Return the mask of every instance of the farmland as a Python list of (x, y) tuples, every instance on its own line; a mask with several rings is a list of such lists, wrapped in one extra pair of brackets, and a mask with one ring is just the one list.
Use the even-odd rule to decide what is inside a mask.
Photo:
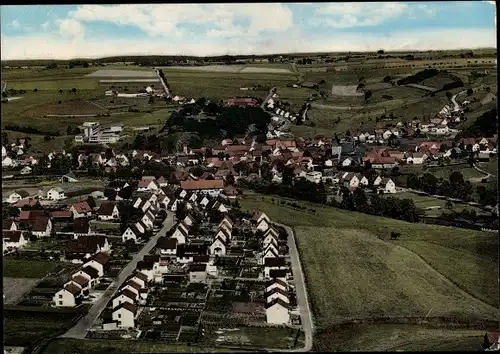
[[(498, 316), (498, 289), (495, 285), (496, 274), (488, 280), (491, 269), (495, 269), (498, 237), (490, 233), (424, 224), (414, 224), (306, 203), (300, 203), (315, 212), (299, 211), (276, 204), (283, 198), (272, 197), (277, 201), (273, 204), (268, 197), (248, 196), (239, 202), (246, 210), (259, 209), (267, 213), (271, 219), (288, 224), (294, 227), (309, 289), (317, 330), (326, 330), (332, 326), (354, 318), (365, 319), (383, 317), (423, 318), (430, 310), (435, 317), (493, 319)], [(396, 241), (389, 241), (389, 234), (393, 229), (401, 233), (401, 238)]]
[(39, 281), (39, 279), (33, 278), (21, 278), (5, 277), (4, 275), (3, 282), (3, 286), (5, 299), (4, 300), (4, 304), (9, 305), (14, 305), (18, 303), (22, 299), (23, 295), (30, 291), (33, 286)]
[(42, 278), (50, 273), (54, 273), (63, 268), (63, 264), (59, 262), (55, 261), (40, 261), (26, 260), (4, 259), (4, 277), (32, 278)]

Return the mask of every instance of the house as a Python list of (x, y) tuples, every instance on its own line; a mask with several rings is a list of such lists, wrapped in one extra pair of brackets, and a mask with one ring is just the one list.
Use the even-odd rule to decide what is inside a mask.
[(223, 191), (224, 185), (224, 181), (220, 179), (216, 179), (212, 180), (189, 180), (181, 181), (180, 186), (182, 190), (186, 191), (199, 192), (208, 194), (212, 196), (217, 196)]
[(389, 178), (382, 178), (382, 180), (380, 183), (379, 187), (381, 192), (385, 194), (386, 193), (392, 194), (396, 193), (396, 186), (393, 180)]
[(16, 164), (13, 159), (8, 156), (6, 156), (6, 157), (2, 159), (2, 167), (12, 167), (16, 165)]
[(11, 192), (5, 200), (6, 202), (10, 204), (14, 204), (18, 202), (20, 200), (28, 197), (29, 195), (28, 191), (22, 190)]
[(135, 243), (137, 243), (137, 239), (140, 234), (140, 233), (136, 228), (132, 226), (128, 226), (127, 228), (122, 235), (122, 242), (125, 243), (131, 240)]
[(159, 189), (160, 189), (160, 187), (156, 182), (154, 179), (144, 179), (144, 178), (140, 180), (138, 184), (137, 191), (155, 191)]
[(104, 276), (105, 272), (109, 269), (110, 265), (110, 257), (108, 253), (101, 252), (96, 254), (90, 259), (83, 264), (82, 268), (91, 267), (97, 270), (98, 274), (99, 278), (100, 277)]
[(11, 231), (18, 231), (19, 228), (17, 223), (16, 222), (16, 221), (9, 219), (5, 219), (7, 220), (2, 220), (2, 230)]
[(118, 220), (119, 218), (119, 212), (116, 204), (112, 202), (104, 202), (100, 207), (97, 212), (98, 219), (107, 221), (108, 220)]
[(358, 187), (360, 182), (357, 176), (353, 173), (348, 173), (342, 178), (342, 182), (344, 186), (350, 189), (356, 188)]
[(165, 187), (168, 186), (168, 182), (166, 178), (162, 176), (160, 176), (156, 181), (156, 182), (159, 186), (161, 189), (161, 187)]
[(264, 251), (262, 255), (262, 259), (264, 263), (267, 258), (274, 258), (279, 257), (279, 254), (278, 245), (276, 241), (271, 241), (271, 242), (267, 244), (264, 248)]
[(98, 270), (93, 267), (89, 266), (85, 266), (78, 271), (72, 275), (73, 281), (76, 277), (81, 276), (85, 277), (88, 281), (89, 283), (89, 287), (91, 288), (99, 283), (99, 274)]
[(109, 242), (105, 236), (80, 236), (76, 239), (73, 239), (68, 241), (65, 248), (65, 258), (70, 261), (74, 263), (82, 263), (87, 261), (94, 255), (100, 252), (110, 252), (110, 247)]
[(183, 221), (187, 226), (192, 226), (194, 224), (195, 220), (192, 216), (188, 214), (188, 216), (187, 214)]
[(194, 283), (205, 283), (206, 281), (207, 269), (207, 264), (205, 263), (194, 263), (189, 265), (188, 270), (189, 278), (189, 282)]
[(138, 295), (135, 293), (127, 289), (123, 289), (125, 290), (120, 290), (118, 294), (112, 299), (112, 308), (114, 309), (116, 308), (125, 302), (130, 304), (135, 305), (138, 300)]
[(482, 346), (485, 351), (496, 351), (500, 350), (500, 332), (489, 332), (484, 335), (484, 341)]
[(273, 258), (265, 258), (264, 261), (264, 276), (267, 278), (271, 277), (270, 276), (270, 271), (273, 270), (287, 270), (288, 268), (286, 265), (285, 258), (281, 257), (275, 257)]
[(69, 171), (67, 174), (63, 175), (60, 179), (61, 182), (66, 182), (73, 183), (78, 182), (78, 180), (72, 171)]
[(257, 230), (264, 232), (266, 232), (271, 226), (270, 222), (264, 218), (262, 218), (260, 222), (257, 224), (256, 229)]
[(17, 249), (21, 248), (29, 242), (25, 239), (22, 231), (14, 231), (4, 230), (2, 231), (2, 235), (4, 242), (4, 249)]
[(343, 167), (347, 167), (353, 165), (354, 161), (352, 158), (348, 157), (346, 157), (346, 158), (342, 160), (341, 165)]
[(290, 319), (289, 308), (289, 304), (278, 298), (266, 304), (266, 321), (267, 323), (284, 325), (289, 323)]
[(269, 224), (271, 221), (267, 215), (265, 213), (261, 212), (258, 212), (253, 216), (252, 220), (254, 223), (258, 225), (262, 219), (265, 219)]
[(210, 251), (210, 255), (213, 255), (222, 256), (226, 255), (226, 241), (219, 237), (215, 237), (217, 238), (212, 242), (209, 249)]
[(278, 240), (278, 233), (272, 228), (270, 228), (265, 234), (263, 243), (264, 249), (269, 244), (272, 242), (277, 242)]
[(149, 231), (151, 228), (152, 230), (155, 219), (154, 215), (152, 214), (150, 210), (148, 210), (143, 216), (141, 219), (142, 223), (146, 226)]
[(143, 289), (147, 288), (149, 282), (148, 279), (147, 275), (139, 271), (136, 271), (129, 279), (135, 282), (141, 286), (141, 289)]
[(53, 200), (53, 201), (57, 200), (61, 200), (66, 198), (64, 192), (64, 190), (60, 187), (55, 187), (50, 189), (49, 189), (46, 194), (46, 198), (49, 200)]
[(46, 217), (40, 216), (33, 219), (29, 220), (29, 222), (31, 226), (31, 231), (34, 236), (39, 237), (47, 237), (51, 235), (52, 229), (52, 222), (50, 218)]
[(73, 233), (75, 238), (77, 238), (80, 236), (86, 236), (91, 234), (90, 221), (88, 218), (78, 218), (80, 219), (75, 219), (73, 222)]
[(123, 302), (117, 307), (113, 310), (112, 315), (112, 321), (116, 321), (118, 328), (135, 328), (135, 321), (137, 313), (137, 306), (134, 305), (127, 302)]
[(157, 247), (160, 251), (160, 255), (170, 256), (174, 256), (176, 255), (177, 247), (178, 240), (175, 238), (160, 237), (157, 243)]
[(179, 223), (176, 229), (171, 236), (172, 238), (176, 239), (178, 244), (185, 244), (186, 242), (187, 236), (188, 238), (189, 233), (182, 223)]
[(222, 213), (227, 213), (228, 211), (227, 207), (225, 205), (218, 201), (215, 201), (212, 207), (213, 210), (216, 210)]
[(266, 286), (265, 291), (267, 293), (273, 290), (274, 289), (280, 289), (283, 291), (287, 292), (288, 290), (288, 285), (285, 281), (278, 279), (271, 279), (266, 282)]
[(280, 299), (286, 303), (289, 304), (290, 302), (287, 291), (282, 289), (278, 287), (275, 287), (269, 291), (266, 291), (265, 296), (267, 303), (269, 303), (276, 299)]
[(73, 218), (77, 219), (78, 218), (90, 217), (92, 214), (92, 209), (89, 204), (85, 201), (81, 201), (72, 205), (70, 209), (73, 215)]
[(314, 183), (318, 183), (321, 182), (322, 177), (322, 173), (318, 171), (310, 171), (312, 172), (308, 172), (305, 177), (306, 179), (307, 180)]
[(32, 173), (32, 168), (28, 166), (26, 166), (22, 168), (20, 172), (21, 175), (27, 175)]
[(206, 245), (186, 244), (178, 244), (177, 249), (176, 255), (176, 259), (178, 263), (182, 263), (184, 264), (193, 262), (195, 256), (206, 255), (208, 248)]
[(419, 165), (423, 164), (426, 159), (428, 158), (427, 154), (426, 154), (422, 152), (413, 152), (406, 160), (407, 163), (410, 164)]
[(56, 307), (74, 307), (82, 303), (83, 296), (82, 295), (82, 290), (76, 284), (70, 283), (72, 284), (67, 285), (61, 290), (55, 293), (53, 298), (53, 302)]

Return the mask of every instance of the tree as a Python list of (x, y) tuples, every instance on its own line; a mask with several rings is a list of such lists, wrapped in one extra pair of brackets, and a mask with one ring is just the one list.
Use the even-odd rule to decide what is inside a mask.
[(284, 185), (288, 185), (288, 186), (292, 185), (294, 176), (294, 171), (293, 167), (287, 166), (285, 166), (282, 175), (282, 184)]
[(459, 184), (463, 184), (464, 182), (464, 178), (462, 174), (458, 171), (455, 171), (450, 174), (449, 179), (450, 183), (455, 184), (453, 185)]
[(377, 51), (377, 55), (378, 53), (380, 55), (385, 53), (383, 49), (381, 49)]
[(64, 91), (61, 89), (59, 91), (60, 94), (63, 94)]
[(235, 185), (235, 178), (232, 173), (228, 173), (230, 174), (226, 177), (226, 184), (229, 185)]
[(70, 92), (73, 94), (76, 94), (77, 90), (76, 88), (72, 88)]
[(150, 96), (148, 102), (148, 104), (154, 104), (155, 102), (155, 100), (153, 96)]
[(445, 205), (446, 209), (451, 210), (453, 209), (453, 203), (449, 200), (448, 199)]
[(36, 88), (32, 91), (35, 93), (39, 92), (38, 91), (38, 89)]
[(184, 220), (188, 212), (186, 205), (187, 204), (183, 201), (178, 203), (177, 204), (177, 208), (175, 213), (177, 220)]
[(473, 94), (473, 90), (474, 89), (470, 88), (466, 90), (468, 91), (466, 92), (468, 96), (471, 96)]

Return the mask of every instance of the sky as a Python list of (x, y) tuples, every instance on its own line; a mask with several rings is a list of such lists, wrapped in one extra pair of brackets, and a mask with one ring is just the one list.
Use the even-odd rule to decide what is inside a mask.
[(393, 50), (436, 50), (496, 47), (496, 6), (494, 1), (399, 2), (277, 3), (173, 4), (87, 5), (22, 5), (0, 6), (1, 34), (1, 60), (26, 59), (52, 59), (95, 58), (118, 55), (185, 55), (208, 56), (212, 55), (261, 54), (308, 52), (329, 52)]

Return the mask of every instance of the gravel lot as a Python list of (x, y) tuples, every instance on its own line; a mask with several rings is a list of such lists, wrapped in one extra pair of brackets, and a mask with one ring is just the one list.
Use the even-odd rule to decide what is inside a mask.
[(17, 278), (3, 277), (3, 286), (5, 299), (4, 300), (4, 304), (9, 305), (14, 305), (18, 303), (22, 299), (23, 295), (29, 292), (41, 279), (21, 278)]
[(155, 72), (151, 70), (126, 70), (106, 69), (102, 69), (85, 76), (88, 77), (113, 77), (136, 78), (156, 78)]

